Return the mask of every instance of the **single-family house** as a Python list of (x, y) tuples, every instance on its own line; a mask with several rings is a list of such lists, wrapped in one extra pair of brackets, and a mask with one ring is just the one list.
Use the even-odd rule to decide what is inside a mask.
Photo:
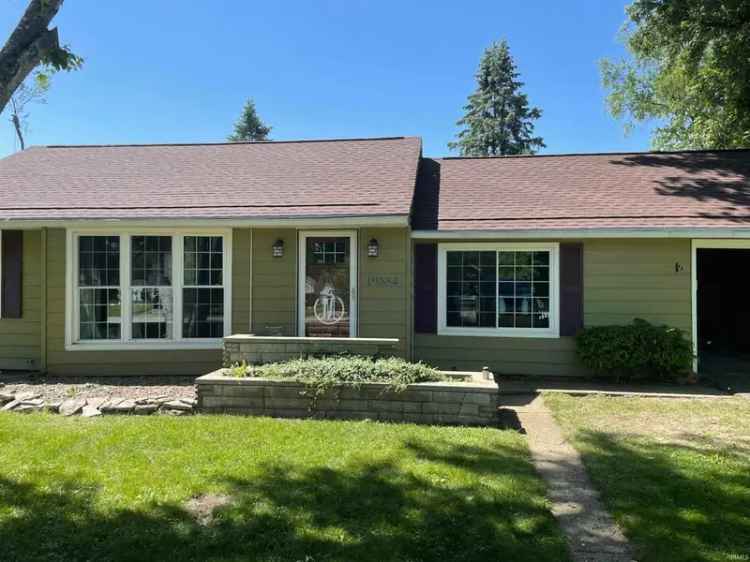
[(478, 158), (424, 158), (419, 137), (386, 138), (244, 143), (34, 147), (0, 160), (0, 369), (35, 369), (54, 375), (191, 375), (212, 371), (222, 360), (222, 337), (237, 334), (332, 338), (398, 338), (393, 353), (445, 369), (472, 370), (485, 366), (504, 374), (570, 376), (585, 372), (576, 360), (574, 335), (585, 326), (626, 323), (637, 317), (682, 329), (702, 354), (750, 352), (750, 298), (745, 290), (750, 259), (750, 150), (611, 154), (584, 154)]

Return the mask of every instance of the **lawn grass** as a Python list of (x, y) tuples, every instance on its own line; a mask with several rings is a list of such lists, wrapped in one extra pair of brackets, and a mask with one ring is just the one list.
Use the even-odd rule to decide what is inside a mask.
[[(567, 560), (564, 540), (549, 512), (543, 485), (533, 471), (523, 437), (513, 432), (492, 429), (427, 427), (361, 422), (290, 421), (222, 416), (65, 418), (42, 414), (0, 414), (0, 559), (5, 560), (141, 560), (376, 561), (475, 561), (479, 560), (550, 561)], [(218, 510), (211, 525), (200, 524), (185, 508), (185, 501), (202, 494), (227, 494), (233, 503)]]
[(581, 453), (592, 480), (601, 493), (606, 504), (637, 549), (637, 559), (642, 562), (750, 560), (750, 399), (699, 400), (593, 396), (577, 397), (546, 393), (544, 399), (569, 438)]

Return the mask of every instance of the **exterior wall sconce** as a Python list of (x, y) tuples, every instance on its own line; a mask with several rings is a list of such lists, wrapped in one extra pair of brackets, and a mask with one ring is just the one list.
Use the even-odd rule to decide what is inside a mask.
[(373, 238), (368, 242), (368, 257), (379, 257), (379, 243), (377, 239)]
[(279, 239), (273, 244), (272, 249), (272, 256), (275, 257), (283, 257), (284, 253), (284, 241), (280, 239)]

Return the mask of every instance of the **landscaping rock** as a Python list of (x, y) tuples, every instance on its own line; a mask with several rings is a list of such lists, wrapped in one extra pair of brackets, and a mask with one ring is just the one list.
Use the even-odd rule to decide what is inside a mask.
[(114, 407), (118, 404), (124, 400), (122, 399), (118, 399), (109, 399), (104, 401), (103, 403), (99, 405), (99, 408), (102, 413), (114, 413)]
[(14, 399), (13, 400), (7, 403), (1, 408), (0, 407), (0, 411), (11, 411), (21, 404), (21, 400)]
[(43, 407), (42, 405), (39, 405), (27, 403), (21, 403), (13, 409), (14, 412), (23, 413), (28, 413), (32, 412), (41, 411)]
[(134, 399), (127, 399), (121, 401), (115, 405), (111, 406), (111, 411), (115, 413), (124, 414), (131, 413), (134, 409), (136, 405)]
[(185, 410), (169, 409), (162, 408), (157, 412), (162, 415), (182, 416), (187, 415), (191, 415), (192, 411)]
[(0, 392), (0, 406), (1, 406), (15, 399), (15, 397), (13, 394), (2, 392)]
[(14, 398), (22, 402), (32, 400), (41, 397), (41, 393), (35, 392), (23, 392), (15, 395), (14, 394)]
[(193, 405), (189, 404), (182, 400), (173, 400), (164, 403), (162, 407), (166, 409), (180, 411), (192, 411)]
[(87, 400), (87, 405), (93, 406), (95, 408), (100, 409), (102, 405), (108, 401), (106, 398), (90, 398), (88, 399)]
[(74, 415), (78, 413), (83, 409), (87, 402), (85, 399), (76, 398), (72, 398), (63, 401), (59, 408), (59, 413), (64, 416), (70, 416)]
[(159, 407), (157, 404), (148, 404), (150, 403), (143, 404), (139, 404), (137, 402), (133, 410), (133, 414), (138, 415), (148, 415), (153, 413), (157, 411)]
[(59, 413), (59, 409), (63, 401), (59, 400), (54, 400), (56, 401), (47, 402), (45, 405), (45, 409), (50, 412), (53, 413)]
[(92, 417), (101, 416), (102, 412), (96, 407), (92, 405), (88, 404), (83, 407), (82, 413), (82, 417)]
[(172, 400), (172, 398), (167, 395), (158, 395), (160, 396), (141, 398), (136, 400), (136, 405), (144, 405), (151, 404), (160, 405), (164, 403)]

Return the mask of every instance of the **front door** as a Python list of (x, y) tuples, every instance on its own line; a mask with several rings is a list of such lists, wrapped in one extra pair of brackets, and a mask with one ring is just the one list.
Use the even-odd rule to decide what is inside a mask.
[(299, 334), (309, 337), (354, 337), (356, 333), (356, 232), (344, 231), (328, 231), (324, 232), (300, 232), (299, 273)]

